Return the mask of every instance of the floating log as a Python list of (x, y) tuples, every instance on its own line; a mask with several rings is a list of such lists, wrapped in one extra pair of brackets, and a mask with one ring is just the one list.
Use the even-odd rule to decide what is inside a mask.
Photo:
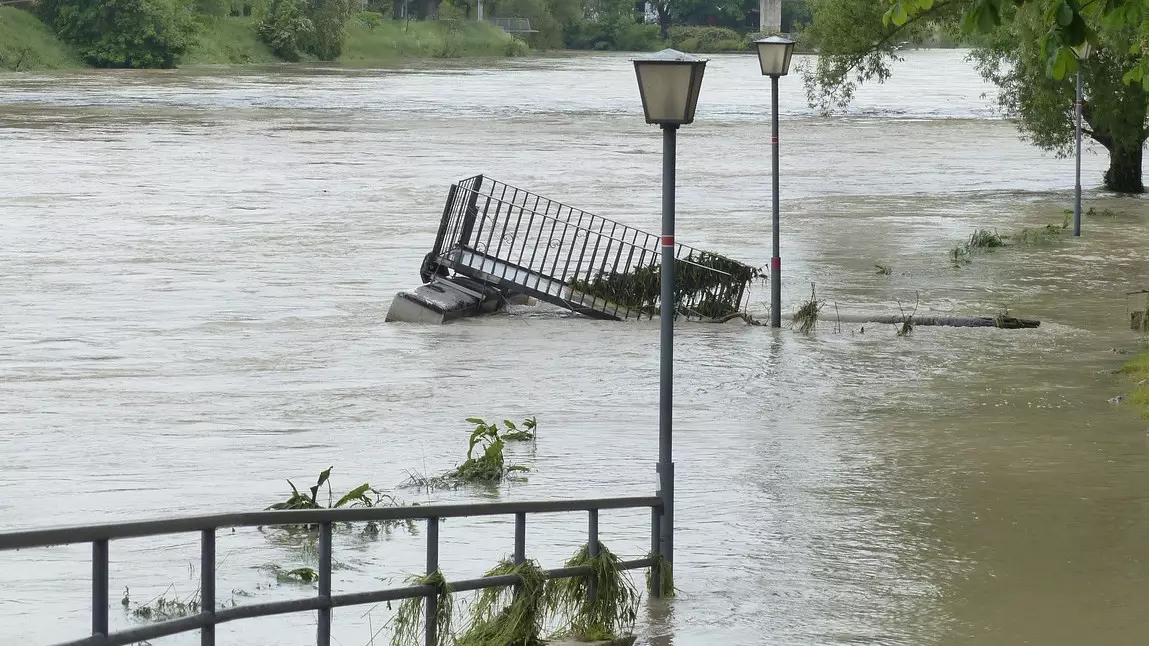
[[(986, 327), (996, 327), (1004, 329), (1031, 329), (1039, 327), (1041, 321), (1007, 316), (942, 316), (912, 315), (912, 322), (914, 326)], [(826, 322), (863, 323), (881, 323), (897, 325), (901, 325), (905, 318), (901, 315), (883, 315), (845, 314), (839, 315), (825, 314), (819, 319)]]
[[(926, 316), (913, 315), (911, 320), (914, 326), (988, 327), (998, 327), (1004, 329), (1032, 329), (1040, 326), (1040, 321), (1006, 316), (993, 317), (985, 316), (978, 317), (962, 316)], [(905, 321), (902, 315), (877, 315), (855, 314), (825, 315), (818, 316), (821, 323), (876, 323), (900, 325)], [(763, 325), (751, 314), (739, 312), (719, 319), (714, 322), (724, 323), (739, 318), (751, 325)]]

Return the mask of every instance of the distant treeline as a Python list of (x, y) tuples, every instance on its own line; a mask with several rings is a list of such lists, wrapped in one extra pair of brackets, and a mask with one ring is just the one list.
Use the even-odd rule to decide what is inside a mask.
[[(169, 68), (184, 63), (235, 63), (312, 60), (370, 60), (414, 56), (501, 56), (525, 54), (530, 48), (647, 51), (669, 46), (692, 52), (747, 51), (756, 33), (758, 0), (658, 0), (648, 16), (645, 3), (628, 0), (486, 0), (485, 17), (527, 17), (536, 32), (518, 39), (487, 23), (476, 23), (476, 0), (200, 0), (41, 0), (16, 7), (0, 7), (0, 68), (23, 69), (85, 65), (98, 67)], [(783, 4), (783, 32), (800, 33), (813, 15), (807, 0), (791, 0)], [(432, 20), (395, 20), (397, 12), (426, 16)]]

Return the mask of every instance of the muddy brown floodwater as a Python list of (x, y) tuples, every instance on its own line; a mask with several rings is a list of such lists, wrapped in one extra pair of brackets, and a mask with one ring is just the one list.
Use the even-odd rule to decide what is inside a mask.
[[(514, 459), (533, 468), (528, 482), (493, 492), (401, 493), (408, 501), (526, 499), (651, 493), (656, 479), (657, 325), (594, 322), (541, 306), (441, 327), (383, 323), (391, 296), (415, 284), (450, 182), (479, 172), (650, 231), (658, 229), (660, 137), (641, 117), (633, 71), (625, 55), (581, 55), (367, 70), (298, 67), (0, 75), (0, 529), (264, 507), (331, 464), (337, 489), (366, 481), (390, 489), (412, 472), (447, 469), (464, 457), (467, 417), (539, 417), (538, 445), (513, 449)], [(1019, 140), (959, 51), (909, 52), (889, 85), (863, 89), (850, 113), (826, 119), (807, 110), (797, 76), (782, 82), (782, 242), (786, 310), (816, 289), (832, 312), (897, 312), (992, 314), (1002, 309), (1044, 321), (1037, 330), (919, 328), (903, 339), (889, 326), (823, 323), (812, 337), (739, 325), (680, 324), (676, 337), (677, 600), (642, 614), (643, 639), (659, 644), (1126, 644), (1143, 642), (1149, 601), (1149, 464), (1145, 424), (1133, 411), (1106, 403), (1125, 386), (1111, 373), (1138, 339), (1127, 329), (1124, 292), (1146, 287), (1149, 206), (1087, 190), (1086, 204), (1118, 213), (1085, 219), (1083, 239), (990, 254), (954, 270), (946, 253), (977, 226), (1010, 231), (1059, 222), (1071, 199), (1072, 160), (1054, 160)], [(769, 257), (769, 88), (748, 56), (714, 56), (696, 119), (680, 136), (678, 237), (762, 266)], [(0, 644), (40, 644), (81, 637), (89, 625), (87, 547), (0, 553)], [(197, 536), (114, 542), (111, 585), (136, 601), (195, 592)], [(272, 584), (261, 564), (302, 565), (307, 557), (250, 529), (219, 537), (221, 589), (240, 603), (287, 598), (307, 591)], [(337, 542), (336, 591), (364, 590), (421, 568), (422, 539), (400, 532), (387, 539)], [(510, 518), (446, 523), (441, 559), (449, 578), (477, 575), (512, 549)], [(313, 644), (313, 615), (227, 623), (219, 643), (243, 646)], [(581, 517), (531, 519), (527, 551), (554, 567), (581, 542)], [(647, 518), (638, 512), (603, 514), (602, 540), (628, 557), (644, 553)], [(381, 607), (338, 610), (334, 622), (337, 644), (366, 646), (390, 614)], [(1085, 158), (1086, 187), (1098, 185), (1104, 157)], [(758, 285), (751, 308), (762, 313), (768, 288)], [(157, 643), (199, 643), (189, 634)], [(113, 623), (130, 623), (113, 601)]]

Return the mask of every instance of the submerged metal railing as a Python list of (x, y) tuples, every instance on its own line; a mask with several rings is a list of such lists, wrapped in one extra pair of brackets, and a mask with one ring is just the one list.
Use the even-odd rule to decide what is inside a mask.
[[(334, 523), (410, 520), (426, 520), (426, 573), (438, 572), (439, 520), (449, 518), (502, 515), (515, 515), (514, 563), (525, 562), (526, 514), (587, 511), (588, 515), (588, 549), (595, 553), (598, 547), (598, 518), (600, 510), (651, 508), (651, 555), (647, 558), (620, 562), (620, 570), (651, 568), (650, 595), (660, 595), (658, 526), (661, 520), (661, 500), (657, 497), (620, 498), (454, 505), (250, 512), (0, 533), (0, 551), (81, 543), (92, 544), (92, 593), (91, 636), (56, 646), (119, 646), (197, 630), (201, 631), (201, 646), (215, 646), (215, 626), (230, 621), (308, 611), (317, 611), (317, 646), (330, 646), (332, 608), (425, 597), (425, 646), (437, 645), (436, 620), (438, 586), (422, 585), (334, 595), (331, 591), (332, 531)], [(109, 633), (109, 556), (111, 540), (182, 533), (197, 532), (201, 533), (200, 610), (199, 614)], [(319, 525), (318, 595), (314, 597), (216, 609), (215, 539), (218, 528), (281, 525)], [(517, 574), (446, 582), (454, 593), (513, 585), (522, 581)], [(590, 565), (544, 570), (547, 579), (592, 576)]]
[[(590, 316), (609, 319), (650, 318), (659, 312), (661, 295), (657, 267), (661, 259), (660, 237), (480, 175), (459, 182), (451, 187), (433, 248), (425, 261), (422, 273), (424, 281), (449, 270), (512, 291), (518, 291)], [(747, 265), (678, 243), (675, 248), (676, 268), (676, 315), (689, 319), (716, 319), (743, 310), (749, 282), (758, 273)]]

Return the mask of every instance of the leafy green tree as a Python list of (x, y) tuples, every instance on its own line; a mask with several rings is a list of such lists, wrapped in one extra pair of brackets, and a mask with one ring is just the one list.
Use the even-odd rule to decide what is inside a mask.
[(99, 67), (153, 68), (173, 68), (194, 42), (196, 27), (194, 20), (195, 4), (186, 0), (42, 0), (36, 10), (62, 39), (74, 45), (82, 58), (91, 65)]
[(308, 50), (322, 61), (333, 61), (339, 57), (346, 39), (346, 24), (358, 8), (354, 0), (309, 0), (308, 5), (308, 16), (312, 23)]
[(283, 60), (295, 62), (301, 59), (306, 50), (309, 38), (314, 29), (312, 21), (305, 13), (305, 0), (271, 0), (268, 4), (261, 8), (257, 31), (259, 38), (270, 47), (275, 55)]
[[(1041, 17), (1039, 23), (1038, 44), (1051, 76), (1059, 80), (1077, 71), (1077, 61), (1071, 49), (1086, 42), (1099, 46), (1107, 43), (1101, 31), (1128, 33), (1132, 38), (1120, 43), (1108, 42), (1112, 46), (1118, 46), (1136, 62), (1122, 77), (1124, 83), (1141, 83), (1145, 90), (1149, 90), (1149, 0), (1013, 0), (1013, 5), (1002, 0), (961, 0), (961, 30), (967, 34), (990, 33), (1018, 16), (1029, 15), (1012, 11), (1015, 6), (1037, 12)], [(940, 6), (938, 0), (883, 0), (888, 3), (884, 18), (887, 24), (900, 26), (932, 13)]]
[(321, 60), (331, 61), (339, 57), (346, 39), (346, 24), (356, 10), (355, 0), (270, 0), (261, 8), (257, 31), (259, 36), (272, 50), (275, 55), (287, 61), (298, 61), (307, 53)]
[[(965, 39), (975, 46), (972, 57), (982, 75), (1000, 88), (999, 105), (1007, 115), (1015, 118), (1023, 136), (1036, 145), (1061, 155), (1073, 154), (1075, 81), (1066, 77), (1065, 62), (1049, 56), (1042, 44), (1043, 35), (1048, 33), (1044, 15), (1035, 3), (1003, 5), (996, 24), (985, 19), (991, 28), (985, 35), (970, 27), (970, 0), (942, 0), (911, 16), (892, 15), (885, 5), (871, 0), (822, 0), (817, 4), (809, 34), (822, 53), (813, 69), (806, 71), (806, 88), (811, 105), (827, 110), (848, 104), (859, 82), (886, 80), (890, 74), (889, 63), (897, 58), (897, 44), (907, 41), (920, 42), (942, 31)], [(1142, 150), (1149, 133), (1149, 109), (1144, 88), (1139, 84), (1125, 84), (1130, 72), (1139, 65), (1139, 54), (1132, 54), (1127, 46), (1134, 32), (1127, 25), (1103, 25), (1088, 30), (1099, 50), (1082, 69), (1086, 88), (1083, 114), (1088, 126), (1086, 133), (1110, 152), (1110, 167), (1104, 178), (1106, 188), (1123, 192), (1142, 192)]]

